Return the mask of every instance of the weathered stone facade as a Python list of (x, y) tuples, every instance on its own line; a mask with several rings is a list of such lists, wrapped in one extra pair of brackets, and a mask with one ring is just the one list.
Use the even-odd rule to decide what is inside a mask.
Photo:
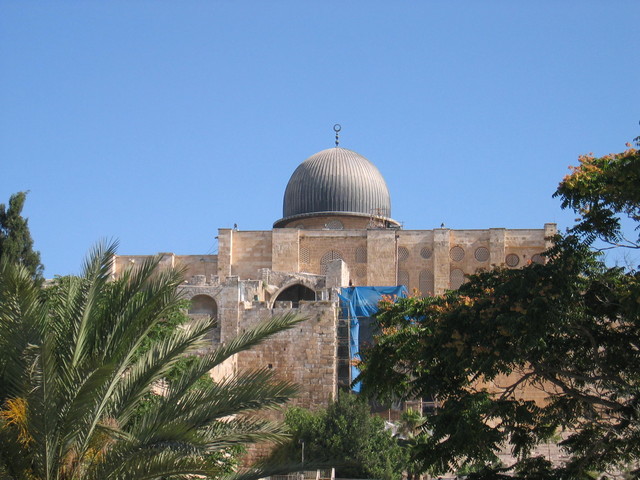
[[(299, 196), (306, 197), (289, 199), (297, 207), (313, 196), (316, 204), (322, 205), (322, 196), (333, 193), (341, 199), (333, 211), (304, 212), (296, 211), (275, 223), (281, 227), (263, 231), (242, 231), (222, 227), (218, 232), (218, 253), (214, 255), (178, 255), (162, 253), (161, 267), (177, 267), (185, 269), (187, 282), (182, 286), (182, 294), (192, 301), (191, 316), (209, 315), (216, 318), (219, 324), (210, 336), (212, 346), (226, 342), (245, 329), (272, 315), (293, 309), (308, 319), (291, 331), (282, 333), (250, 351), (238, 355), (213, 373), (217, 379), (247, 368), (270, 368), (282, 377), (300, 384), (301, 393), (294, 403), (312, 408), (323, 406), (335, 397), (338, 386), (338, 352), (341, 339), (336, 288), (350, 286), (385, 286), (406, 285), (409, 291), (422, 295), (437, 295), (460, 286), (468, 274), (498, 266), (518, 268), (530, 262), (544, 262), (542, 254), (549, 246), (549, 237), (556, 233), (555, 224), (546, 224), (540, 229), (517, 229), (453, 230), (445, 228), (429, 230), (403, 230), (390, 216), (390, 205), (377, 209), (366, 199), (389, 198), (384, 181), (373, 165), (364, 174), (350, 167), (350, 162), (357, 161), (359, 165), (369, 161), (354, 152), (336, 148), (340, 163), (331, 164), (330, 175), (317, 179), (305, 177)], [(116, 256), (113, 274), (117, 276), (124, 269), (142, 260), (144, 256)], [(322, 161), (333, 162), (331, 149), (323, 152)], [(314, 190), (316, 181), (323, 189)], [(348, 187), (349, 191), (335, 190)], [(372, 188), (374, 192), (361, 191)]]
[[(308, 407), (323, 406), (337, 395), (337, 369), (336, 360), (337, 338), (337, 320), (336, 303), (332, 301), (315, 301), (311, 302), (301, 301), (297, 309), (298, 313), (308, 319), (304, 322), (299, 324), (294, 328), (278, 334), (269, 341), (268, 348), (256, 348), (240, 353), (237, 357), (237, 362), (240, 369), (254, 369), (265, 368), (272, 369), (283, 379), (291, 381), (302, 387), (299, 395), (293, 400), (293, 404)], [(239, 327), (241, 331), (256, 324), (272, 315), (284, 314), (292, 309), (292, 301), (277, 302), (273, 309), (264, 302), (254, 302), (245, 306)]]

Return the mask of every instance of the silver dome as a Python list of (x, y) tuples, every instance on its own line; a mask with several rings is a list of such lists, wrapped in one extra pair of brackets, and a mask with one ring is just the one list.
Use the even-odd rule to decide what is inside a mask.
[(284, 195), (283, 208), (283, 218), (274, 224), (277, 228), (293, 218), (307, 217), (319, 214), (326, 215), (342, 215), (373, 216), (395, 222), (390, 219), (391, 211), (390, 195), (385, 181), (378, 169), (362, 155), (347, 149), (336, 147), (318, 152), (299, 165), (290, 178)]

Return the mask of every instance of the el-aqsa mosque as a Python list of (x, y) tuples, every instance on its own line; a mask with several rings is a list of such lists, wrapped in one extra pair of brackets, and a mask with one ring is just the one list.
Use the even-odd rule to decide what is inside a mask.
[[(346, 314), (340, 299), (365, 286), (368, 292), (407, 292), (424, 296), (441, 294), (448, 289), (457, 289), (465, 280), (465, 275), (496, 266), (518, 268), (530, 262), (545, 262), (542, 253), (550, 246), (548, 238), (556, 233), (555, 223), (529, 229), (490, 228), (479, 230), (456, 230), (443, 227), (429, 230), (406, 229), (392, 216), (390, 191), (378, 168), (360, 153), (340, 147), (336, 132), (336, 146), (314, 154), (302, 162), (291, 175), (284, 194), (282, 217), (275, 221), (270, 231), (241, 231), (235, 228), (219, 228), (218, 233), (218, 253), (214, 255), (181, 255), (161, 253), (161, 267), (183, 268), (187, 272), (181, 293), (192, 302), (189, 313), (192, 317), (214, 316), (218, 323), (210, 337), (212, 347), (226, 342), (245, 329), (271, 316), (294, 309), (308, 320), (247, 352), (242, 352), (214, 373), (215, 378), (225, 376), (245, 368), (268, 368), (300, 386), (300, 393), (293, 403), (306, 408), (324, 407), (335, 398), (340, 387), (347, 388), (352, 380), (351, 358), (357, 353), (358, 338), (352, 327), (358, 321)], [(146, 255), (118, 255), (113, 265), (113, 276), (143, 259)]]

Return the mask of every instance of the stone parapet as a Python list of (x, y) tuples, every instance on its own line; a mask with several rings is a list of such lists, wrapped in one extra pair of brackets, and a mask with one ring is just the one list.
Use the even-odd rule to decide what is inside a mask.
[(433, 250), (434, 264), (434, 294), (439, 295), (449, 288), (450, 274), (450, 269), (451, 267), (449, 258), (451, 245), (449, 229), (442, 228), (434, 230)]

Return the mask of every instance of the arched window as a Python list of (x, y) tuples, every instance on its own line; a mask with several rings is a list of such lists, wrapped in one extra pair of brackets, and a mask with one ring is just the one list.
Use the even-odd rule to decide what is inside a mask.
[(434, 291), (434, 279), (433, 272), (429, 270), (424, 270), (419, 273), (419, 288), (420, 292), (423, 297), (432, 296)]
[[(191, 298), (191, 304), (188, 313), (190, 316), (195, 317), (207, 316), (210, 318), (217, 320), (218, 314), (218, 310), (216, 301), (208, 295), (200, 294)], [(211, 331), (207, 337), (213, 342), (211, 343), (216, 344), (220, 343), (220, 326), (218, 321), (215, 326)]]
[(320, 264), (321, 270), (321, 275), (326, 275), (327, 270), (327, 266), (331, 261), (344, 259), (342, 255), (339, 251), (330, 250), (325, 253), (321, 258)]
[(340, 220), (335, 219), (330, 221), (325, 225), (326, 230), (327, 229), (332, 230), (340, 230), (344, 229), (344, 225), (343, 224)]
[(310, 253), (308, 248), (306, 247), (301, 247), (300, 250), (300, 262), (303, 264), (309, 264), (310, 262)]
[(453, 290), (457, 289), (465, 282), (465, 278), (464, 273), (461, 269), (453, 269), (450, 273), (450, 288)]
[(402, 285), (406, 287), (405, 288), (409, 289), (409, 274), (408, 272), (403, 270), (399, 270), (397, 276), (398, 274), (398, 278), (397, 281), (398, 285)]
[(275, 302), (282, 301), (292, 301), (292, 308), (298, 308), (300, 300), (311, 301), (316, 300), (315, 291), (301, 284), (296, 284), (289, 287), (284, 290), (276, 297)]
[(409, 258), (410, 254), (409, 250), (405, 247), (401, 246), (402, 247), (398, 247), (398, 259), (401, 263), (405, 261)]

